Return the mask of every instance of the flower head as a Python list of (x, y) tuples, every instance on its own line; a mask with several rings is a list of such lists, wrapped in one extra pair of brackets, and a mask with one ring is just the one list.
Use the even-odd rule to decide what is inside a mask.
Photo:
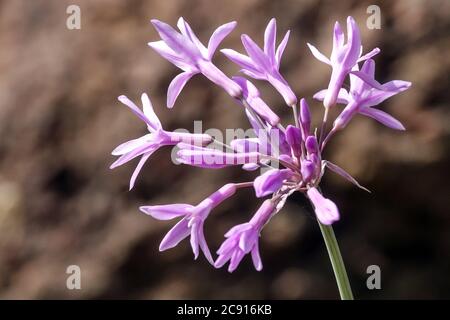
[(264, 36), (264, 51), (246, 34), (242, 35), (241, 39), (248, 56), (239, 53), (231, 49), (222, 49), (221, 52), (225, 54), (230, 60), (242, 67), (242, 72), (247, 75), (255, 79), (265, 80), (271, 83), (274, 87), (283, 97), (287, 105), (291, 106), (296, 105), (297, 99), (295, 95), (287, 82), (279, 72), (281, 58), (288, 41), (290, 32), (288, 31), (278, 47), (276, 49), (276, 19), (272, 18), (266, 28)]
[(201, 73), (214, 83), (224, 88), (232, 97), (239, 97), (242, 93), (240, 87), (229, 78), (210, 61), (221, 41), (236, 27), (236, 22), (231, 22), (223, 25), (215, 30), (210, 39), (207, 48), (201, 43), (187, 22), (180, 16), (177, 25), (180, 31), (179, 33), (169, 25), (156, 19), (150, 20), (162, 39), (163, 40), (147, 43), (151, 47), (163, 57), (184, 71), (175, 77), (169, 85), (167, 97), (167, 107), (172, 108), (179, 94), (191, 77), (196, 74)]
[(364, 56), (361, 56), (362, 52), (361, 41), (359, 29), (355, 21), (352, 17), (347, 17), (347, 41), (345, 44), (344, 34), (338, 21), (336, 22), (334, 27), (333, 42), (333, 48), (330, 58), (328, 58), (321, 53), (317, 48), (310, 44), (307, 44), (313, 54), (318, 60), (332, 66), (332, 73), (327, 92), (323, 101), (326, 108), (333, 106), (336, 102), (339, 92), (346, 77), (353, 68), (359, 61), (363, 61), (370, 58), (379, 53), (380, 49), (376, 48)]

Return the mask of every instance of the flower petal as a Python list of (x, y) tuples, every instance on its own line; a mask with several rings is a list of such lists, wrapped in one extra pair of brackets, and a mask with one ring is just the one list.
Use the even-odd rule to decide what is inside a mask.
[(259, 248), (259, 243), (257, 240), (252, 250), (251, 251), (252, 260), (255, 268), (257, 271), (261, 271), (263, 267), (262, 262), (260, 255)]
[(159, 40), (161, 41), (150, 42), (147, 44), (165, 59), (172, 63), (176, 66), (184, 71), (192, 71), (196, 69), (192, 64), (187, 63), (184, 59), (180, 57), (169, 47), (167, 45), (163, 40)]
[(169, 204), (167, 205), (141, 206), (140, 211), (146, 214), (151, 216), (156, 219), (161, 220), (170, 220), (188, 214), (195, 207), (189, 204)]
[(152, 127), (153, 127), (153, 125), (151, 121), (145, 115), (141, 110), (141, 109), (134, 104), (129, 98), (124, 95), (122, 95), (118, 97), (118, 99), (119, 101), (129, 107), (135, 115), (136, 115), (149, 126)]
[(178, 74), (171, 82), (168, 89), (167, 98), (167, 106), (168, 108), (172, 108), (178, 96), (185, 85), (190, 79), (194, 74), (195, 73), (189, 72), (185, 72)]
[(349, 16), (347, 19), (347, 32), (348, 38), (347, 47), (347, 51), (344, 58), (344, 68), (350, 70), (351, 70), (356, 63), (360, 55), (361, 45), (361, 41), (359, 29), (353, 17)]
[(290, 30), (288, 30), (279, 45), (276, 51), (275, 56), (275, 63), (277, 67), (277, 70), (279, 70), (282, 56), (287, 45), (289, 38), (290, 34)]
[(248, 35), (244, 34), (241, 37), (242, 42), (246, 51), (251, 59), (255, 64), (259, 66), (265, 71), (270, 70), (272, 65), (271, 64), (268, 58), (265, 54), (260, 48)]
[(157, 150), (160, 146), (161, 145), (153, 143), (149, 143), (141, 146), (121, 156), (112, 164), (111, 163), (110, 169), (113, 169), (124, 164), (125, 163), (132, 160), (133, 159), (148, 152), (153, 152)]
[(272, 65), (275, 65), (276, 61), (275, 62), (275, 57), (276, 35), (276, 19), (272, 18), (268, 24), (265, 30), (264, 37), (264, 52), (268, 57), (269, 60)]
[(229, 59), (243, 68), (253, 73), (258, 74), (260, 73), (258, 66), (248, 57), (231, 49), (221, 49), (220, 52), (221, 52)]
[(331, 61), (324, 55), (314, 46), (309, 43), (307, 43), (308, 46), (311, 52), (315, 58), (322, 62), (327, 64), (331, 66)]
[(237, 24), (237, 22), (233, 21), (232, 21), (217, 28), (212, 35), (208, 43), (208, 52), (207, 56), (209, 60), (211, 60), (217, 48), (226, 36), (227, 36), (233, 31)]
[[(346, 89), (342, 88), (339, 91), (338, 96), (336, 102), (340, 104), (347, 104), (350, 102), (350, 98), (348, 93)], [(323, 89), (325, 90), (321, 90), (315, 94), (314, 94), (313, 98), (319, 101), (323, 101), (326, 95), (327, 91), (327, 89)]]
[(141, 100), (143, 105), (143, 112), (145, 116), (149, 119), (152, 124), (151, 128), (154, 130), (162, 129), (162, 125), (159, 119), (155, 113), (151, 102), (147, 94), (143, 93), (141, 96)]
[(188, 219), (184, 218), (178, 222), (165, 236), (161, 242), (160, 245), (159, 250), (162, 251), (172, 248), (179, 244), (182, 240), (189, 236), (190, 232), (190, 228), (188, 226)]
[(358, 112), (363, 115), (368, 116), (393, 129), (400, 130), (406, 130), (399, 120), (396, 119), (392, 116), (385, 112), (378, 109), (372, 108), (366, 107), (368, 108), (363, 108)]
[(192, 42), (197, 48), (200, 52), (203, 57), (206, 58), (208, 50), (206, 48), (201, 42), (195, 34), (189, 24), (185, 21), (183, 17), (180, 17), (177, 22), (177, 26), (180, 30), (182, 34), (189, 38)]
[(143, 155), (140, 160), (131, 177), (129, 185), (129, 190), (131, 190), (133, 188), (138, 175), (140, 172), (143, 166), (150, 156), (151, 156), (152, 152), (151, 152)]
[(189, 64), (195, 64), (195, 61), (201, 57), (201, 53), (197, 47), (187, 38), (179, 33), (169, 25), (156, 19), (152, 19), (151, 21), (153, 25), (159, 34), (162, 40), (175, 52), (179, 55), (187, 59)]
[(119, 156), (132, 151), (133, 150), (146, 144), (152, 140), (152, 134), (147, 134), (143, 136), (136, 139), (133, 139), (125, 142), (121, 144), (114, 149), (111, 154), (115, 156)]
[(206, 258), (208, 262), (212, 265), (214, 265), (214, 261), (213, 259), (205, 238), (203, 229), (203, 225), (198, 231), (198, 240), (200, 247)]

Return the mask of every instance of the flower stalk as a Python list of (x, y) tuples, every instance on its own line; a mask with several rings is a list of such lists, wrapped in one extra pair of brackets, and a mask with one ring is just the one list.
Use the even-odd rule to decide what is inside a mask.
[(340, 251), (334, 231), (331, 225), (325, 225), (318, 221), (319, 226), (325, 243), (332, 266), (341, 298), (341, 300), (354, 300), (353, 295), (348, 277), (346, 270)]

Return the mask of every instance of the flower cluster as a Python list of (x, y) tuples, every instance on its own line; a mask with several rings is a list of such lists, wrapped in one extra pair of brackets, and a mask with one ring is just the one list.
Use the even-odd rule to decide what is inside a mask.
[[(160, 244), (160, 252), (172, 248), (189, 236), (195, 259), (202, 252), (206, 259), (218, 269), (229, 261), (228, 271), (233, 272), (246, 254), (250, 253), (256, 270), (263, 269), (259, 249), (259, 237), (264, 227), (272, 217), (280, 211), (288, 197), (295, 192), (303, 193), (310, 201), (320, 223), (328, 226), (341, 218), (335, 202), (323, 196), (319, 185), (326, 168), (338, 174), (350, 182), (365, 190), (350, 174), (335, 164), (323, 159), (323, 151), (330, 138), (345, 127), (356, 114), (368, 116), (393, 129), (404, 130), (403, 125), (390, 115), (375, 107), (388, 98), (411, 87), (409, 82), (396, 80), (381, 84), (375, 80), (375, 63), (371, 58), (381, 51), (377, 48), (363, 55), (359, 30), (354, 18), (347, 17), (347, 40), (337, 21), (334, 28), (332, 53), (329, 59), (312, 45), (308, 45), (314, 57), (332, 67), (328, 88), (317, 92), (313, 98), (323, 102), (323, 119), (319, 128), (313, 127), (309, 106), (305, 98), (299, 99), (280, 72), (281, 59), (289, 38), (289, 30), (276, 48), (276, 19), (270, 21), (264, 33), (264, 47), (260, 48), (248, 35), (242, 35), (241, 39), (247, 55), (228, 49), (219, 50), (229, 59), (240, 67), (242, 73), (248, 77), (237, 76), (229, 77), (214, 65), (212, 59), (220, 43), (237, 26), (235, 21), (221, 26), (214, 31), (206, 47), (202, 44), (186, 21), (181, 17), (177, 24), (179, 31), (158, 20), (151, 21), (162, 40), (148, 43), (157, 53), (183, 71), (170, 82), (167, 94), (167, 107), (172, 108), (185, 85), (194, 74), (201, 74), (224, 90), (241, 105), (256, 136), (236, 139), (227, 144), (217, 141), (207, 134), (177, 132), (164, 130), (146, 94), (142, 95), (143, 111), (125, 96), (120, 96), (119, 101), (129, 107), (147, 126), (148, 134), (121, 144), (111, 153), (119, 157), (110, 167), (115, 168), (137, 157), (142, 157), (130, 180), (131, 190), (143, 165), (152, 154), (162, 146), (174, 146), (178, 147), (177, 160), (183, 164), (205, 168), (222, 168), (226, 166), (242, 165), (242, 170), (262, 169), (254, 181), (230, 183), (222, 187), (196, 205), (177, 204), (142, 206), (140, 210), (156, 219), (165, 220), (180, 218), (179, 222), (169, 231)], [(205, 221), (213, 209), (232, 196), (241, 188), (253, 188), (257, 198), (267, 198), (249, 220), (230, 229), (225, 235), (226, 239), (217, 251), (218, 257), (214, 259), (207, 244), (203, 229)], [(287, 106), (293, 110), (294, 123), (285, 127), (280, 123), (280, 119), (262, 98), (257, 88), (248, 78), (267, 81), (279, 92)], [(337, 104), (346, 105), (334, 121), (331, 129), (327, 131), (328, 110)], [(350, 83), (349, 92), (342, 87), (348, 78)], [(217, 143), (226, 148), (218, 149), (212, 146)]]

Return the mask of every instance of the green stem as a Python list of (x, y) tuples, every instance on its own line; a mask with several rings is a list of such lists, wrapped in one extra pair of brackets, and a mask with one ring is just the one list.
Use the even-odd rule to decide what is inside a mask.
[(331, 225), (324, 225), (318, 221), (323, 238), (326, 245), (327, 249), (332, 265), (339, 291), (341, 299), (344, 300), (354, 300), (353, 296), (345, 267), (339, 248), (333, 229)]

